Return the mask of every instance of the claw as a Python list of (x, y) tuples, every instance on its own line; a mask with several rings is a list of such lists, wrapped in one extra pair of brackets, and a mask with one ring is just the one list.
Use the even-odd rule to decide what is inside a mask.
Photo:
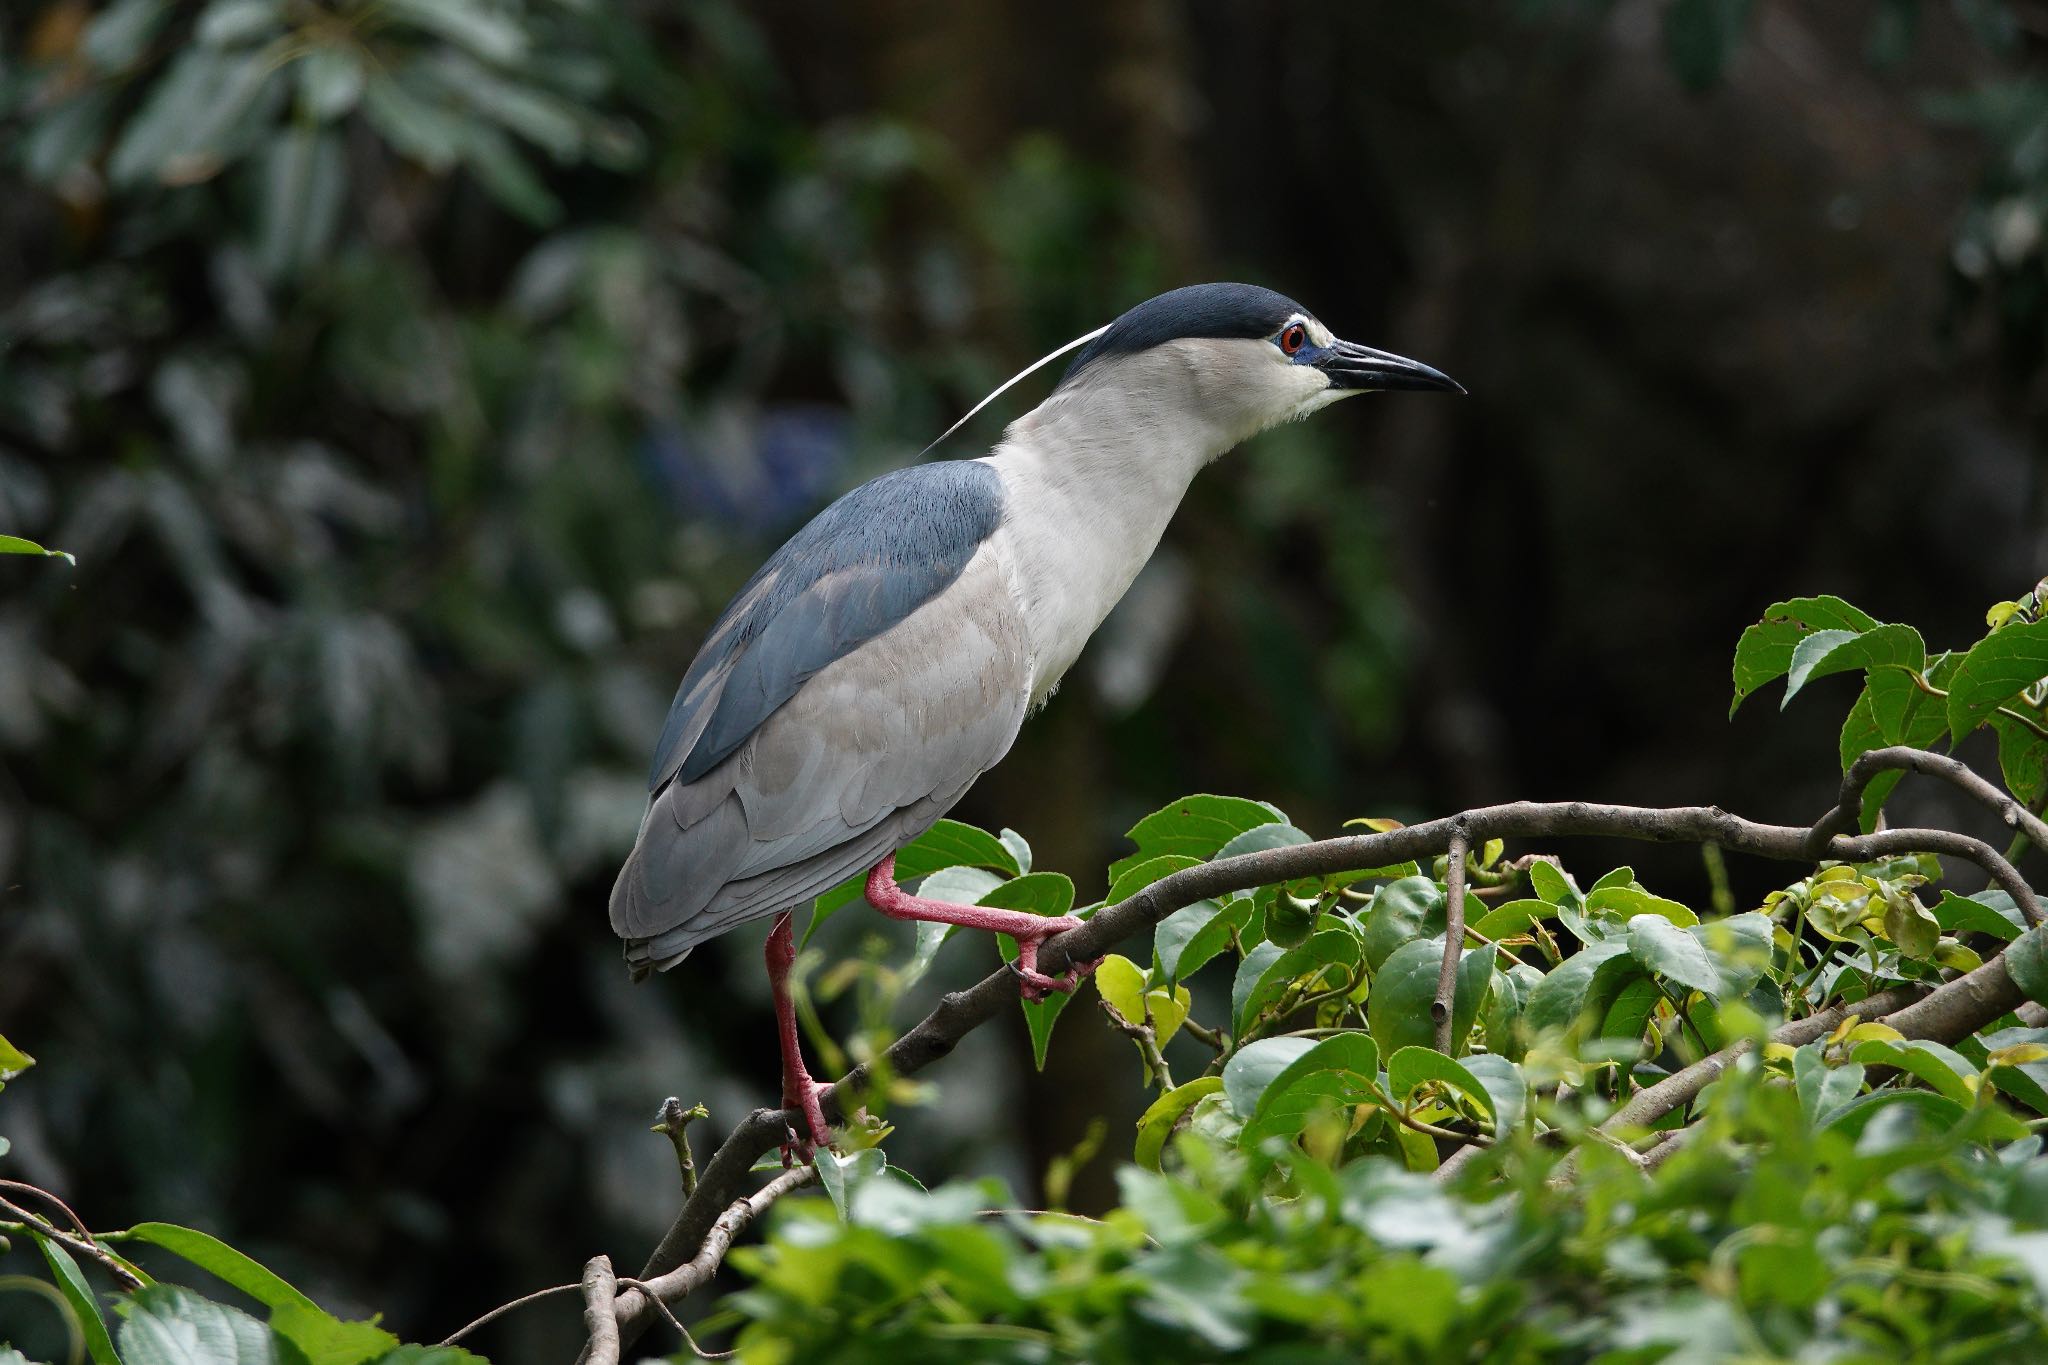
[[(787, 1170), (794, 1162), (812, 1163), (816, 1146), (830, 1147), (829, 1126), (824, 1118), (820, 1095), (825, 1088), (805, 1074), (790, 1078), (786, 1085), (783, 1100), (785, 1110), (797, 1110), (803, 1115), (805, 1126), (811, 1130), (808, 1138), (799, 1135), (795, 1127), (785, 1122), (786, 1139), (781, 1148), (783, 1164)], [(797, 1088), (798, 1093), (792, 1093), (792, 1086)]]

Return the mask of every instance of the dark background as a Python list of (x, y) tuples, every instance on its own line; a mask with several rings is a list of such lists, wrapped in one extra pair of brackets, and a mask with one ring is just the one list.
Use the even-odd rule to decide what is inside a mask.
[[(1342, 334), (1439, 364), (1473, 396), (1372, 396), (1260, 438), (1199, 479), (1151, 570), (1055, 699), (955, 815), (1020, 830), (1091, 899), (1136, 817), (1191, 789), (1262, 796), (1317, 833), (1355, 815), (1423, 816), (1510, 797), (1708, 804), (1803, 824), (1828, 803), (1848, 682), (1822, 684), (1781, 719), (1768, 695), (1727, 720), (1731, 646), (1771, 600), (1822, 590), (1956, 644), (2048, 567), (2042, 487), (2048, 4), (1597, 2), (1296, 5), (1110, 0), (959, 5), (451, 3), (434, 22), (401, 5), (28, 1), (0, 16), (0, 526), (79, 556), (0, 561), (0, 1030), (42, 1062), (0, 1099), (8, 1172), (62, 1191), (101, 1228), (154, 1217), (197, 1224), (246, 1246), (329, 1303), (431, 1340), (502, 1299), (569, 1278), (593, 1250), (636, 1265), (675, 1205), (669, 1154), (644, 1128), (664, 1094), (706, 1100), (722, 1130), (775, 1085), (756, 927), (630, 989), (603, 911), (668, 697), (711, 618), (765, 552), (836, 492), (901, 462), (1020, 364), (1166, 286), (1240, 277), (1290, 292)], [(1081, 1002), (1035, 1076), (1021, 1023), (982, 1030), (899, 1121), (891, 1157), (925, 1177), (995, 1171), (1033, 1199), (1047, 1162), (1111, 1119), (1071, 1198), (1099, 1205), (1140, 1097), (1132, 1054)], [(1703, 894), (1693, 851), (1571, 849), (1590, 873), (1628, 858), (1665, 894)], [(478, 1343), (507, 1360), (559, 1358), (576, 1334), (565, 1303)], [(965, 938), (896, 1008), (899, 1026), (996, 958)], [(851, 912), (828, 929), (813, 970), (895, 943), (896, 930)], [(1034, 379), (955, 439), (949, 454), (977, 454), (1048, 385)], [(1737, 892), (1758, 895), (1780, 870), (1742, 863)], [(857, 1023), (852, 990), (824, 1011), (836, 1032)]]

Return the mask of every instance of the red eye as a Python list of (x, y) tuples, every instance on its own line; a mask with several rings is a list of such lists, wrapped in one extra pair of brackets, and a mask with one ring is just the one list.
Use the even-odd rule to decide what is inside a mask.
[(1307, 342), (1305, 327), (1299, 323), (1294, 323), (1285, 328), (1278, 339), (1280, 347), (1286, 355), (1292, 356), (1300, 352)]

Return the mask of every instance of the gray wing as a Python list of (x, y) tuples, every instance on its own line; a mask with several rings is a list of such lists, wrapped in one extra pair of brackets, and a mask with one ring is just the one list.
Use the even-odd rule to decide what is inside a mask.
[(729, 603), (691, 665), (678, 690), (654, 756), (649, 786), (656, 793), (669, 781), (694, 782), (730, 755), (820, 669), (891, 628), (956, 580), (1001, 518), (1001, 476), (980, 462), (944, 462), (894, 471), (862, 485), (830, 505), (777, 551)]
[[(999, 564), (983, 549), (922, 603), (795, 681), (772, 707), (764, 701), (784, 688), (781, 676), (756, 684), (738, 664), (704, 676), (722, 680), (723, 693), (691, 695), (688, 681), (677, 708), (691, 707), (692, 716), (665, 739), (655, 792), (634, 850), (612, 891), (611, 918), (637, 971), (674, 964), (696, 944), (747, 921), (793, 907), (868, 866), (930, 826), (1012, 743), (1028, 706), (1031, 653)], [(709, 740), (736, 681), (748, 681), (743, 706), (765, 711), (754, 727), (693, 777), (698, 754), (723, 741)], [(832, 599), (861, 584), (862, 571), (821, 575), (810, 592), (826, 601), (796, 619), (847, 622), (849, 613), (833, 610)], [(774, 636), (780, 617), (752, 637), (763, 643)], [(882, 599), (873, 590), (852, 599), (866, 604)]]

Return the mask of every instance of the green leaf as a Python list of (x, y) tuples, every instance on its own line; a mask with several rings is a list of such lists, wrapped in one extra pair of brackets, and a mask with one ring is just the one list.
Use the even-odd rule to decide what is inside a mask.
[(1024, 870), (1010, 849), (998, 838), (977, 827), (948, 819), (942, 819), (896, 854), (896, 875), (899, 881), (914, 881), (946, 867), (967, 866), (986, 868), (1008, 877), (1020, 876)]
[(1524, 1026), (1533, 1034), (1572, 1030), (1583, 1015), (1603, 1020), (1608, 1008), (1628, 981), (1640, 975), (1643, 968), (1631, 955), (1631, 944), (1626, 938), (1587, 944), (1548, 973), (1530, 993), (1523, 1012)]
[(1493, 1053), (1469, 1054), (1461, 1064), (1487, 1091), (1497, 1134), (1517, 1128), (1528, 1108), (1529, 1086), (1520, 1066), (1506, 1057)]
[(1678, 928), (1687, 928), (1700, 923), (1697, 914), (1681, 903), (1656, 896), (1631, 886), (1599, 886), (1587, 895), (1586, 904), (1590, 911), (1614, 914), (1625, 921), (1638, 915), (1659, 916)]
[(1907, 958), (1916, 961), (1926, 961), (1932, 958), (1941, 930), (1939, 923), (1927, 908), (1909, 890), (1886, 899), (1884, 906), (1885, 935)]
[(1128, 833), (1139, 851), (1111, 866), (1112, 881), (1143, 861), (1164, 854), (1179, 854), (1206, 861), (1238, 835), (1273, 822), (1286, 823), (1285, 814), (1267, 803), (1232, 797), (1198, 794), (1180, 799), (1143, 818)]
[(508, 15), (491, 6), (436, 0), (384, 0), (385, 9), (424, 30), (447, 40), (487, 62), (502, 65), (515, 64), (528, 54), (529, 40), (526, 31)]
[(1225, 1099), (1235, 1113), (1248, 1121), (1256, 1112), (1258, 1102), (1268, 1086), (1296, 1060), (1317, 1046), (1308, 1039), (1296, 1038), (1257, 1039), (1238, 1049), (1224, 1065), (1221, 1076)]
[(381, 1357), (400, 1344), (398, 1339), (372, 1322), (339, 1320), (323, 1311), (287, 1303), (274, 1309), (269, 1320), (270, 1330), (292, 1344), (304, 1358), (306, 1365), (359, 1365)]
[[(986, 907), (1018, 910), (1054, 918), (1071, 913), (1075, 890), (1070, 879), (1061, 873), (1033, 872), (1004, 881), (982, 897), (978, 904)], [(1032, 1041), (1036, 1066), (1042, 1071), (1053, 1027), (1072, 997), (1071, 993), (1054, 992), (1041, 1001), (1019, 1000)], [(999, 951), (1005, 960), (1014, 961), (1019, 953), (1015, 941), (1009, 935), (997, 935)]]
[(2035, 928), (2029, 930), (2011, 943), (2003, 955), (2007, 971), (2016, 985), (2032, 1000), (2038, 1003), (2048, 1003), (2048, 928)]
[(1143, 1017), (1147, 974), (1129, 959), (1117, 954), (1109, 954), (1101, 961), (1093, 977), (1100, 996), (1127, 1020), (1140, 1021)]
[(1591, 908), (1591, 894), (1615, 888), (1627, 889), (1635, 886), (1634, 868), (1627, 866), (1621, 866), (1610, 871), (1596, 880), (1587, 897), (1587, 905)]
[(1542, 973), (1509, 957), (1507, 968), (1497, 970), (1482, 1015), (1488, 1050), (1517, 1060), (1524, 1054), (1525, 1042), (1519, 1024), (1530, 991), (1544, 978)]
[(1440, 938), (1446, 929), (1446, 901), (1443, 887), (1427, 876), (1413, 876), (1400, 879), (1378, 889), (1361, 921), (1361, 936), (1365, 962), (1370, 969), (1377, 972), (1392, 953), (1404, 943), (1434, 934)]
[(1270, 942), (1259, 942), (1244, 954), (1239, 963), (1233, 979), (1231, 1018), (1233, 1024), (1243, 1014), (1252, 994), (1268, 970), (1287, 950)]
[(883, 1151), (878, 1148), (868, 1148), (843, 1156), (826, 1147), (819, 1147), (815, 1154), (820, 1186), (824, 1188), (842, 1222), (850, 1222), (853, 1203), (860, 1190), (868, 1181), (881, 1177), (887, 1165)]
[(160, 1247), (217, 1277), (271, 1310), (287, 1304), (322, 1312), (312, 1299), (248, 1256), (207, 1233), (182, 1226), (160, 1222), (147, 1222), (130, 1227), (127, 1235)]
[(344, 155), (339, 134), (296, 125), (269, 141), (259, 167), (262, 190), (256, 217), (255, 256), (264, 274), (272, 280), (292, 276), (319, 261), (329, 249), (341, 216), (347, 189)]
[(320, 43), (310, 48), (297, 66), (299, 108), (306, 118), (316, 123), (326, 123), (340, 118), (354, 110), (362, 95), (365, 71), (356, 49), (337, 43)]
[(1854, 1100), (1860, 1091), (1865, 1077), (1865, 1067), (1853, 1061), (1837, 1068), (1829, 1068), (1823, 1056), (1823, 1043), (1812, 1043), (1799, 1048), (1794, 1055), (1794, 1080), (1801, 1107), (1811, 1125), (1818, 1129)]
[(35, 1064), (35, 1059), (12, 1045), (4, 1036), (0, 1036), (0, 1082), (11, 1080), (20, 1075)]
[(1950, 735), (1958, 743), (2005, 704), (2016, 700), (2021, 691), (2048, 676), (2048, 620), (2007, 626), (1982, 639), (1965, 653), (1948, 684), (1947, 717)]
[(1987, 890), (1965, 897), (1946, 890), (1932, 912), (1941, 929), (1951, 933), (1974, 932), (1983, 933), (2009, 943), (2026, 931), (2026, 923), (2009, 894), (2001, 890)]
[(1583, 906), (1583, 897), (1567, 875), (1552, 863), (1537, 860), (1529, 866), (1529, 875), (1532, 886), (1539, 898), (1553, 905), (1579, 907)]
[(1527, 933), (1537, 921), (1553, 916), (1556, 907), (1550, 902), (1535, 898), (1526, 898), (1503, 903), (1490, 910), (1471, 926), (1474, 930), (1488, 938), (1496, 940)]
[(1687, 931), (1706, 948), (1720, 977), (1720, 989), (1711, 993), (1724, 1000), (1738, 999), (1748, 993), (1770, 968), (1774, 949), (1775, 926), (1769, 915), (1754, 911), (1703, 923)]
[(194, 30), (194, 37), (200, 42), (211, 46), (222, 47), (245, 44), (275, 35), (281, 18), (281, 6), (274, 0), (214, 0), (207, 7)]
[(1407, 1104), (1415, 1091), (1424, 1084), (1433, 1082), (1446, 1085), (1464, 1095), (1491, 1121), (1495, 1120), (1496, 1112), (1492, 1095), (1467, 1068), (1451, 1058), (1426, 1047), (1409, 1046), (1396, 1051), (1388, 1060), (1387, 1067), (1390, 1095), (1398, 1102)]
[(1118, 904), (1155, 882), (1183, 869), (1202, 864), (1202, 859), (1186, 855), (1170, 854), (1148, 859), (1128, 867), (1113, 879), (1106, 900), (1107, 904)]
[(1772, 603), (1759, 622), (1745, 630), (1736, 649), (1733, 668), (1734, 697), (1730, 709), (1731, 718), (1746, 695), (1789, 671), (1797, 644), (1806, 636), (1819, 630), (1869, 631), (1880, 623), (1837, 597), (1821, 596)]
[(1248, 853), (1304, 844), (1312, 842), (1312, 836), (1282, 819), (1255, 827), (1233, 837), (1217, 851), (1214, 857), (1220, 859)]
[(1204, 1076), (1169, 1091), (1154, 1101), (1139, 1119), (1133, 1159), (1139, 1165), (1152, 1171), (1158, 1171), (1165, 1144), (1181, 1116), (1207, 1095), (1218, 1093), (1225, 1088), (1221, 1076)]
[(1648, 977), (1635, 977), (1624, 986), (1604, 1013), (1598, 1031), (1600, 1037), (1634, 1043), (1643, 1039), (1650, 1018), (1663, 994), (1656, 982)]
[(1639, 963), (1656, 975), (1710, 995), (1719, 994), (1722, 978), (1705, 946), (1695, 937), (1663, 917), (1652, 914), (1640, 914), (1628, 920), (1629, 949)]
[(82, 1329), (87, 1348), (94, 1365), (121, 1365), (96, 1299), (81, 1270), (65, 1248), (31, 1231), (32, 1236), (50, 1267), (58, 1289), (70, 1306)]
[(1232, 931), (1242, 929), (1252, 914), (1254, 903), (1250, 896), (1235, 896), (1220, 907), (1212, 900), (1199, 901), (1165, 918), (1155, 928), (1155, 953), (1163, 979), (1170, 984), (1197, 971), (1230, 944)]
[(75, 567), (76, 561), (75, 557), (67, 551), (48, 549), (34, 542), (21, 537), (9, 535), (0, 535), (0, 554), (32, 555), (50, 557), (62, 557)]
[(1235, 1031), (1242, 1037), (1266, 1007), (1280, 1000), (1290, 985), (1316, 977), (1315, 985), (1305, 993), (1319, 993), (1358, 979), (1360, 968), (1360, 944), (1357, 932), (1341, 921), (1316, 933), (1300, 946), (1282, 951), (1271, 959), (1241, 1000), (1234, 1000)]
[(2001, 774), (2008, 789), (2021, 804), (2037, 811), (2048, 796), (2048, 741), (2032, 728), (2009, 716), (1997, 713), (1990, 722), (1997, 737)]
[(1796, 645), (1788, 674), (1781, 711), (1810, 680), (1857, 669), (1903, 668), (1917, 675), (1927, 662), (1924, 642), (1915, 628), (1893, 623), (1858, 633), (1838, 630), (1822, 630), (1805, 637)]
[(1032, 871), (1032, 851), (1028, 842), (1022, 834), (1006, 827), (998, 831), (997, 838), (1010, 853), (1020, 873)]
[(1251, 1145), (1272, 1137), (1292, 1137), (1300, 1133), (1317, 1109), (1355, 1105), (1371, 1100), (1379, 1069), (1379, 1052), (1373, 1040), (1360, 1032), (1344, 1032), (1316, 1042), (1271, 1078), (1261, 1091), (1239, 1140)]
[[(1053, 992), (1041, 1001), (1020, 1001), (1033, 1049), (1035, 1069), (1042, 1072), (1045, 1067), (1050, 1038), (1057, 1020), (1072, 999), (1072, 993)], [(1015, 951), (1013, 947), (1006, 957), (1011, 957)]]
[(125, 1314), (119, 1333), (119, 1351), (126, 1365), (282, 1365), (270, 1331), (255, 1318), (234, 1308), (213, 1302), (177, 1285), (155, 1284), (144, 1287), (123, 1305)]
[[(1375, 1041), (1390, 1054), (1406, 1046), (1432, 1047), (1437, 1031), (1431, 1014), (1445, 943), (1441, 936), (1434, 939), (1414, 940), (1399, 947), (1376, 974), (1367, 1001), (1368, 1024)], [(1466, 1049), (1470, 1031), (1492, 981), (1494, 946), (1464, 950), (1457, 970), (1451, 1032), (1452, 1048), (1460, 1054)]]
[(251, 135), (263, 124), (249, 112), (258, 99), (281, 88), (273, 82), (277, 68), (265, 52), (223, 52), (188, 44), (149, 86), (140, 108), (128, 121), (107, 160), (108, 177), (117, 187), (134, 187), (150, 181), (179, 182), (210, 177), (221, 168), (235, 139)]
[(1869, 1039), (1856, 1045), (1850, 1059), (1859, 1064), (1890, 1066), (1907, 1072), (1924, 1081), (1938, 1092), (1964, 1105), (1973, 1104), (1975, 1097), (1966, 1079), (1978, 1075), (1976, 1066), (1960, 1054), (1940, 1043), (1918, 1039), (1899, 1040)]
[(444, 173), (452, 169), (469, 141), (470, 126), (460, 113), (446, 105), (438, 92), (417, 88), (424, 84), (407, 68), (393, 74), (381, 68), (371, 68), (363, 93), (362, 108), (372, 127), (394, 151), (432, 172)]

